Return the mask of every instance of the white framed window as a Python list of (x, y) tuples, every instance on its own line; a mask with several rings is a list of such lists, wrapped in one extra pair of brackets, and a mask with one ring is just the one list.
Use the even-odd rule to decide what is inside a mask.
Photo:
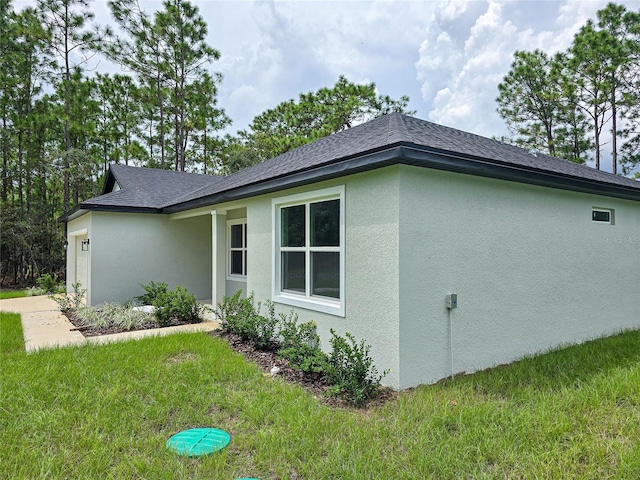
[(592, 222), (596, 223), (612, 225), (614, 224), (614, 209), (609, 209), (593, 207), (592, 210)]
[(237, 219), (227, 221), (227, 277), (229, 280), (242, 281), (246, 281), (247, 271), (247, 223), (246, 219)]
[(273, 296), (275, 301), (286, 304), (343, 316), (345, 311), (344, 210), (344, 186), (340, 186), (307, 193), (273, 199), (274, 253)]

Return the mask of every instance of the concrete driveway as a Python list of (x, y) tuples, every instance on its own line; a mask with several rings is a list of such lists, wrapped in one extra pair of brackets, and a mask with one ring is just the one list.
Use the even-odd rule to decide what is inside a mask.
[(45, 296), (36, 296), (12, 299), (0, 300), (0, 311), (19, 313), (21, 317), (26, 351), (28, 352), (40, 349), (87, 343), (103, 343), (137, 339), (152, 336), (158, 336), (181, 332), (211, 331), (219, 327), (218, 322), (208, 321), (198, 324), (143, 330), (93, 337), (84, 337), (79, 331), (71, 331), (75, 327), (60, 311), (56, 302)]

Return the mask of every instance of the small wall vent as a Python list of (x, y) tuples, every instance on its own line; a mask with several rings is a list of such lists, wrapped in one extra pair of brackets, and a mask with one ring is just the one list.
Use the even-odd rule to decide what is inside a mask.
[(611, 209), (595, 208), (595, 206), (592, 210), (592, 221), (596, 223), (609, 224), (614, 224), (614, 211)]

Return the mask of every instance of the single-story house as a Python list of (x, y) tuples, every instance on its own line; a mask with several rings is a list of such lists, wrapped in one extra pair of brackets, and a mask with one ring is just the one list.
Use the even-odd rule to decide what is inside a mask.
[[(366, 340), (379, 371), (392, 369), (383, 383), (399, 389), (436, 381), (451, 374), (482, 369), (554, 347), (640, 327), (640, 182), (401, 114), (390, 114), (322, 139), (226, 177), (221, 177), (111, 165), (102, 195), (83, 202), (61, 218), (67, 223), (67, 289), (76, 281), (85, 286), (88, 304), (126, 300), (143, 292), (138, 283), (161, 282), (184, 285), (199, 298), (217, 301), (240, 290), (254, 293), (256, 300), (272, 300), (281, 312), (296, 311), (301, 321), (315, 320), (324, 346), (328, 346), (329, 328)], [(457, 295), (457, 308), (448, 308), (452, 293)]]

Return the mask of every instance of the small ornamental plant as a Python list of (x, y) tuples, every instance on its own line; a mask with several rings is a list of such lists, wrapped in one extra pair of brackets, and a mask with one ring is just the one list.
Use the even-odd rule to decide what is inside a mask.
[(261, 303), (254, 304), (254, 293), (243, 299), (239, 290), (234, 296), (224, 298), (218, 305), (215, 313), (221, 324), (222, 330), (239, 336), (243, 340), (252, 344), (255, 349), (275, 351), (278, 357), (287, 360), (290, 366), (307, 374), (323, 376), (331, 386), (326, 395), (339, 397), (356, 406), (360, 406), (379, 394), (382, 380), (387, 373), (379, 374), (370, 355), (370, 346), (363, 340), (357, 342), (354, 336), (346, 332), (345, 337), (338, 336), (332, 328), (330, 342), (332, 349), (329, 354), (324, 353), (320, 347), (320, 341), (315, 322), (298, 323), (298, 317), (293, 311), (288, 314), (281, 313), (276, 316), (274, 302), (266, 301), (267, 316), (260, 315)]
[(64, 312), (75, 311), (84, 305), (84, 300), (86, 291), (78, 281), (72, 285), (73, 292), (60, 295), (49, 295), (49, 297), (57, 303), (61, 311)]

